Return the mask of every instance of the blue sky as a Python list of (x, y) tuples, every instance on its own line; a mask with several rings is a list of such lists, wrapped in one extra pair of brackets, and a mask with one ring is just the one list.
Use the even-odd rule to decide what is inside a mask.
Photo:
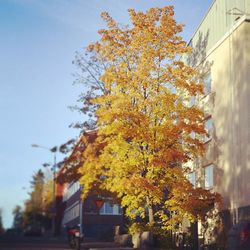
[[(213, 0), (106, 0), (0, 0), (0, 114), (1, 118), (0, 127), (0, 206), (3, 210), (3, 221), (6, 228), (12, 226), (12, 219), (11, 212), (14, 206), (18, 204), (22, 205), (27, 196), (30, 184), (31, 177), (35, 171), (42, 167), (42, 162), (52, 162), (53, 156), (49, 151), (41, 148), (32, 148), (31, 144), (35, 143), (49, 148), (63, 143), (71, 138), (76, 138), (79, 133), (76, 129), (69, 128), (69, 124), (84, 119), (80, 114), (69, 111), (68, 106), (75, 104), (78, 95), (82, 90), (81, 86), (72, 86), (76, 69), (72, 63), (75, 51), (82, 51), (87, 44), (98, 39), (97, 30), (104, 25), (100, 17), (100, 11), (107, 11), (117, 20), (122, 23), (129, 23), (127, 9), (145, 10), (151, 7), (160, 7), (168, 5), (175, 5), (176, 20), (186, 25), (183, 35), (185, 39), (189, 40), (192, 34), (196, 29), (211, 4)], [(58, 155), (59, 159), (63, 157)]]

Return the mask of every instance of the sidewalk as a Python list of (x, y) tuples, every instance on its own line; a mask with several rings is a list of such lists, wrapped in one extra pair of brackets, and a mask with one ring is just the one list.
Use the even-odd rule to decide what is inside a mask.
[[(81, 249), (84, 250), (139, 250), (138, 248), (128, 247), (120, 246), (117, 244), (113, 242), (83, 242), (85, 243), (81, 243)], [(145, 249), (147, 250), (163, 250), (163, 248), (159, 248), (154, 247), (150, 248)]]
[(89, 248), (89, 250), (136, 250), (136, 248), (126, 247), (107, 247), (103, 248)]
[[(88, 250), (96, 249), (94, 250), (100, 249), (105, 250), (109, 249), (116, 250), (116, 249), (123, 250), (119, 245), (114, 242), (101, 242), (97, 241), (95, 242), (85, 242), (81, 243), (81, 249), (90, 249)], [(124, 248), (123, 246), (122, 248)], [(128, 249), (127, 247), (126, 249)]]

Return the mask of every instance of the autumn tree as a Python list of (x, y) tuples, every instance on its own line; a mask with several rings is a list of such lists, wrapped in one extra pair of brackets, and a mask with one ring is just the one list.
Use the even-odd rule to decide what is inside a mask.
[(86, 50), (83, 52), (77, 52), (73, 61), (73, 63), (77, 68), (78, 72), (74, 74), (75, 78), (74, 84), (79, 84), (83, 87), (83, 91), (79, 95), (76, 105), (70, 107), (71, 110), (80, 112), (84, 117), (84, 122), (79, 122), (73, 123), (69, 126), (80, 129), (82, 133), (87, 130), (96, 129), (96, 118), (95, 114), (97, 107), (92, 101), (92, 99), (105, 94), (106, 90), (104, 84), (100, 79), (100, 77), (105, 69), (107, 68), (107, 62), (102, 58), (93, 50)]
[(81, 177), (80, 181), (84, 188), (82, 197), (86, 197), (91, 190), (99, 189), (112, 192), (121, 202), (121, 206), (125, 208), (127, 216), (134, 219), (139, 217), (147, 221), (146, 226), (153, 228), (170, 229), (185, 218), (192, 221), (205, 215), (218, 196), (200, 188), (195, 189), (186, 177), (188, 169), (184, 167), (187, 162), (195, 159), (204, 153), (204, 145), (202, 139), (207, 133), (204, 128), (204, 113), (195, 105), (189, 105), (194, 97), (198, 98), (203, 92), (202, 84), (197, 81), (198, 72), (183, 62), (180, 58), (191, 51), (180, 35), (183, 27), (174, 20), (174, 11), (173, 7), (153, 8), (144, 13), (129, 10), (131, 26), (120, 25), (105, 12), (101, 15), (108, 27), (99, 31), (101, 37), (99, 41), (89, 46), (89, 51), (94, 53), (99, 61), (105, 61), (106, 67), (99, 79), (104, 84), (105, 94), (90, 100), (96, 107), (96, 112), (98, 128), (98, 134), (95, 142), (88, 145), (83, 154), (83, 164), (80, 170)]
[[(46, 209), (49, 209), (50, 205), (50, 193), (47, 189), (47, 185), (50, 186), (50, 184), (45, 185), (45, 178), (44, 174), (42, 170), (38, 170), (32, 177), (31, 184), (31, 191), (29, 194), (29, 198), (26, 200), (24, 210), (24, 226), (40, 226), (49, 227), (51, 223), (50, 213), (51, 212)], [(44, 200), (44, 198), (47, 198), (48, 200)]]
[(47, 215), (49, 217), (51, 217), (51, 212), (53, 208), (54, 204), (54, 193), (53, 195), (54, 187), (54, 180), (51, 178), (47, 179), (45, 179), (42, 195), (43, 205), (43, 213)]

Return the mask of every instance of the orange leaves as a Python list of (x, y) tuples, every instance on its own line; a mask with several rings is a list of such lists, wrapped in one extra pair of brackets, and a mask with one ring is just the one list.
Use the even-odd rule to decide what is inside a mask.
[(106, 22), (110, 30), (111, 29), (117, 28), (117, 25), (113, 18), (107, 13), (109, 12), (103, 12), (102, 11), (101, 16), (105, 22)]
[(133, 183), (137, 190), (140, 190), (140, 192), (144, 191), (145, 195), (149, 193), (156, 198), (157, 196), (159, 201), (161, 199), (164, 195), (161, 189), (155, 185), (155, 180), (149, 178), (145, 178), (140, 176), (133, 176), (130, 181), (132, 183)]
[(166, 200), (165, 204), (168, 208), (171, 215), (165, 222), (165, 226), (169, 228), (172, 223), (177, 224), (182, 222), (184, 218), (191, 220), (189, 221), (194, 221), (198, 219), (198, 218), (203, 220), (207, 216), (207, 212), (214, 208), (215, 204), (220, 204), (220, 196), (216, 193), (211, 193), (210, 191), (199, 188), (194, 188), (186, 179), (180, 178), (181, 179), (176, 179), (176, 181), (172, 186), (169, 193), (169, 199)]
[[(202, 87), (195, 81), (198, 77), (197, 71), (180, 60), (180, 56), (190, 51), (179, 34), (183, 26), (176, 23), (173, 17), (174, 13), (173, 7), (153, 8), (144, 13), (129, 9), (132, 27), (118, 25), (106, 12), (101, 15), (107, 24), (107, 28), (100, 31), (101, 38), (97, 43), (90, 45), (89, 49), (94, 51), (107, 65), (100, 79), (107, 90), (106, 94), (93, 100), (98, 107), (96, 114), (99, 127), (98, 136), (95, 142), (84, 151), (84, 163), (80, 171), (82, 175), (81, 181), (86, 187), (84, 192), (89, 192), (91, 188), (111, 191), (121, 198), (122, 205), (127, 207), (127, 215), (134, 219), (136, 212), (143, 218), (151, 208), (150, 221), (157, 220), (164, 227), (170, 226), (168, 212), (175, 214), (174, 220), (178, 221), (178, 215), (182, 220), (185, 216), (192, 219), (203, 211), (206, 211), (214, 197), (205, 191), (195, 190), (185, 177), (185, 173), (181, 167), (186, 162), (199, 156), (204, 152), (203, 142), (198, 138), (205, 133), (203, 121), (204, 113), (195, 105), (191, 106), (190, 102), (202, 92)], [(196, 134), (196, 138), (192, 138), (192, 133)]]

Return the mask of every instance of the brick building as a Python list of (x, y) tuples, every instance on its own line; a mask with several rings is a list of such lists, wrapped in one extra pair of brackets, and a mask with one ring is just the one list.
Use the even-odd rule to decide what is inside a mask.
[[(114, 232), (114, 227), (123, 224), (123, 216), (122, 211), (118, 204), (113, 204), (112, 199), (108, 197), (102, 197), (95, 195), (90, 195), (86, 200), (82, 201), (80, 197), (82, 187), (77, 179), (79, 176), (75, 180), (73, 177), (69, 183), (65, 181), (60, 181), (57, 185), (57, 227), (65, 227), (70, 228), (75, 227), (82, 223), (83, 231), (85, 237), (89, 237), (103, 239), (112, 239)], [(70, 175), (70, 170), (82, 164), (81, 155), (86, 146), (86, 138), (88, 143), (90, 143), (94, 141), (96, 137), (96, 131), (90, 131), (84, 133), (79, 139), (69, 156), (65, 164), (58, 174), (62, 176), (66, 173)]]

